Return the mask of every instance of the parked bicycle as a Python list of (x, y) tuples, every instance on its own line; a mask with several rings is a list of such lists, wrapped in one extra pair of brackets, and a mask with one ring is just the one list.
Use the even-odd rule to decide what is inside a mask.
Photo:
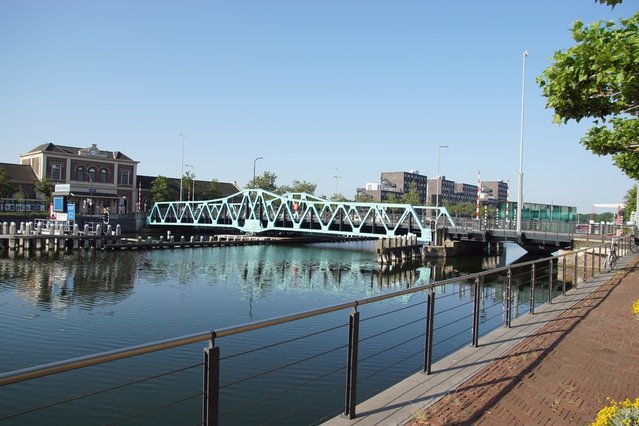
[(629, 245), (629, 249), (631, 252), (636, 253), (639, 247), (639, 238), (637, 238), (634, 232), (630, 235)]
[(618, 258), (617, 251), (617, 244), (618, 246), (617, 240), (613, 238), (607, 255), (604, 261), (603, 268), (604, 273), (605, 272), (613, 271), (617, 263)]

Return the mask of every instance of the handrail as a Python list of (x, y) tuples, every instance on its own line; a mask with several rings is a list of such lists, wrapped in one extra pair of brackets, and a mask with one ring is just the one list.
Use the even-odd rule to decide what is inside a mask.
[[(94, 354), (3, 373), (0, 373), (0, 386), (12, 384), (63, 372), (146, 354), (222, 337), (229, 336), (325, 314), (351, 308), (357, 311), (358, 306), (377, 302), (413, 293), (432, 289), (465, 280), (469, 280), (510, 270), (514, 267), (523, 267), (567, 256), (561, 255), (514, 264), (443, 280), (436, 282), (357, 300), (328, 306), (311, 310), (228, 327), (224, 327), (218, 330), (205, 331), (192, 334)], [(594, 249), (590, 247), (573, 252), (573, 255)]]

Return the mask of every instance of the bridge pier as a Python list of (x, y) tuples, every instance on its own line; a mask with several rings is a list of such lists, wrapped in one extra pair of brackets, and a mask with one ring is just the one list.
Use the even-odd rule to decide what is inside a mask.
[(501, 252), (501, 242), (491, 242), (464, 240), (459, 241), (447, 239), (443, 241), (443, 245), (435, 245), (423, 246), (423, 250), (422, 254), (423, 258), (441, 258), (472, 255), (480, 255), (485, 253), (489, 250), (494, 250), (496, 254)]
[(401, 263), (420, 258), (421, 245), (417, 243), (417, 238), (414, 234), (410, 236), (405, 236), (385, 238), (378, 240), (377, 249), (378, 259), (378, 263), (384, 265)]

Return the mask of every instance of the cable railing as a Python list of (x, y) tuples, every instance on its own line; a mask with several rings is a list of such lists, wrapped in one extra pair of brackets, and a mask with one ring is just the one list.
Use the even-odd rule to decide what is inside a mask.
[[(46, 423), (64, 424), (82, 415), (82, 424), (145, 424), (170, 423), (212, 425), (223, 424), (283, 424), (316, 423), (341, 414), (351, 419), (357, 416), (356, 407), (359, 402), (419, 371), (433, 375), (433, 362), (468, 346), (478, 347), (480, 337), (501, 326), (510, 327), (513, 318), (529, 313), (542, 303), (552, 303), (554, 298), (601, 271), (601, 257), (607, 254), (607, 244), (563, 255), (506, 266), (290, 315), (173, 338), (0, 374), (0, 424)], [(620, 237), (619, 254), (624, 255), (628, 248), (628, 240)], [(160, 359), (170, 359), (168, 368)], [(207, 342), (202, 355), (202, 342)]]

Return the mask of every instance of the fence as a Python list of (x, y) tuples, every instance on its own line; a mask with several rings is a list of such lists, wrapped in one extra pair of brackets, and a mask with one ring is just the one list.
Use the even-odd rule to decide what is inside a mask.
[[(432, 362), (448, 355), (467, 345), (478, 346), (480, 337), (500, 326), (509, 327), (513, 318), (534, 311), (537, 305), (547, 302), (600, 271), (609, 245), (602, 245), (570, 254), (512, 265), (291, 315), (164, 340), (11, 372), (0, 374), (0, 422), (64, 424), (82, 419), (81, 424), (159, 423), (182, 424), (285, 424), (316, 423), (341, 414), (355, 419), (357, 403), (418, 371), (433, 375)], [(622, 237), (617, 250), (624, 255), (630, 241)]]

